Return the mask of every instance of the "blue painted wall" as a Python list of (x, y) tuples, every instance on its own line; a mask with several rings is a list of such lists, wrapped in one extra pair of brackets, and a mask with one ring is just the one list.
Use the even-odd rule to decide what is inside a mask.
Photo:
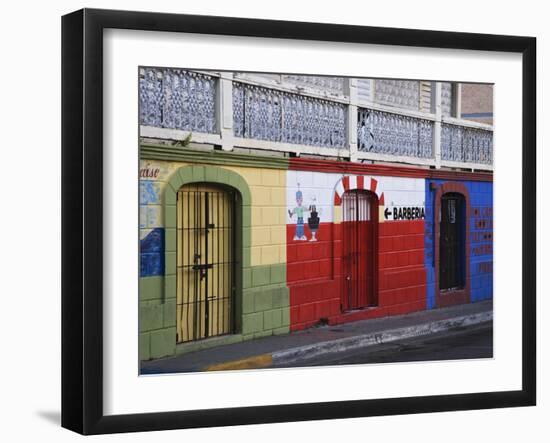
[(161, 185), (159, 181), (140, 180), (139, 187), (140, 211), (140, 277), (161, 276), (164, 274), (164, 230), (161, 220), (162, 209), (161, 204)]
[(144, 238), (140, 240), (140, 277), (147, 277), (164, 275), (164, 228), (153, 228)]
[[(493, 182), (473, 182), (465, 181), (461, 182), (468, 189), (470, 200), (470, 220), (468, 220), (470, 231), (470, 248), (468, 252), (470, 257), (471, 302), (493, 298)], [(427, 306), (429, 310), (435, 307), (435, 274), (434, 227), (435, 219), (434, 208), (435, 190), (430, 190), (430, 183), (443, 184), (444, 180), (428, 180), (426, 182), (426, 195), (425, 242), (425, 263), (427, 274)]]

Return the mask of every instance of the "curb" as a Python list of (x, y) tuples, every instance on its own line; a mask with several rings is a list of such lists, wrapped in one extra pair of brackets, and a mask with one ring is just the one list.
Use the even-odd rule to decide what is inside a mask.
[(469, 326), (486, 322), (492, 321), (493, 317), (493, 311), (486, 312), (452, 318), (406, 327), (391, 330), (375, 332), (367, 334), (330, 341), (317, 343), (296, 348), (289, 349), (272, 353), (273, 364), (290, 363), (294, 363), (301, 360), (306, 360), (324, 354), (332, 353), (361, 348), (390, 342), (402, 339), (417, 337), (446, 331), (451, 329)]
[(377, 345), (403, 339), (418, 337), (483, 323), (493, 321), (493, 311), (488, 311), (479, 313), (440, 320), (411, 326), (376, 332), (329, 341), (316, 343), (304, 346), (261, 354), (237, 360), (210, 365), (202, 370), (207, 371), (236, 370), (265, 368), (274, 364), (282, 364), (295, 363), (302, 360), (307, 360), (322, 355)]
[(255, 369), (267, 367), (273, 363), (272, 354), (266, 353), (242, 359), (220, 363), (207, 366), (204, 370), (207, 371), (235, 370), (248, 369)]

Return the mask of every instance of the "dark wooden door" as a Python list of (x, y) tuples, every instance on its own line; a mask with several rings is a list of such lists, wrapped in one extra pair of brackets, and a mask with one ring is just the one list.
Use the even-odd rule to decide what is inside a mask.
[(465, 264), (465, 253), (464, 249), (465, 233), (465, 209), (464, 198), (461, 194), (451, 193), (442, 195), (441, 206), (440, 233), (440, 269), (439, 281), (441, 290), (449, 290), (464, 288)]
[(377, 305), (377, 299), (375, 287), (377, 226), (378, 218), (378, 207), (376, 195), (368, 191), (355, 190), (344, 193), (342, 202), (343, 210), (343, 265), (344, 285), (342, 305), (344, 310), (352, 310)]

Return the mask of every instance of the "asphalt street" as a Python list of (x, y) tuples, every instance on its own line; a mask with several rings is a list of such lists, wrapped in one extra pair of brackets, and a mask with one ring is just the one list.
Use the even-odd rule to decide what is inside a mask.
[(493, 356), (493, 333), (492, 324), (482, 325), (472, 328), (457, 329), (427, 336), (396, 341), (395, 342), (335, 353), (326, 354), (310, 359), (290, 364), (273, 365), (272, 368), (359, 364), (372, 363), (380, 363), (426, 361), (490, 358)]
[(406, 315), (365, 320), (336, 325), (326, 325), (292, 333), (242, 341), (195, 350), (164, 358), (141, 362), (141, 374), (147, 375), (169, 373), (254, 369), (273, 367), (291, 367), (364, 363), (483, 358), (492, 357), (492, 300), (482, 302), (416, 312)]

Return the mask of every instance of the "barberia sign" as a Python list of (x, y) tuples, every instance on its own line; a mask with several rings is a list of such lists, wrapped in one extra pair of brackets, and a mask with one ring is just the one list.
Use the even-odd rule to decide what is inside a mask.
[(391, 220), (395, 221), (400, 220), (408, 220), (425, 219), (425, 211), (424, 207), (394, 207), (392, 208), (385, 208), (384, 214), (385, 220)]

